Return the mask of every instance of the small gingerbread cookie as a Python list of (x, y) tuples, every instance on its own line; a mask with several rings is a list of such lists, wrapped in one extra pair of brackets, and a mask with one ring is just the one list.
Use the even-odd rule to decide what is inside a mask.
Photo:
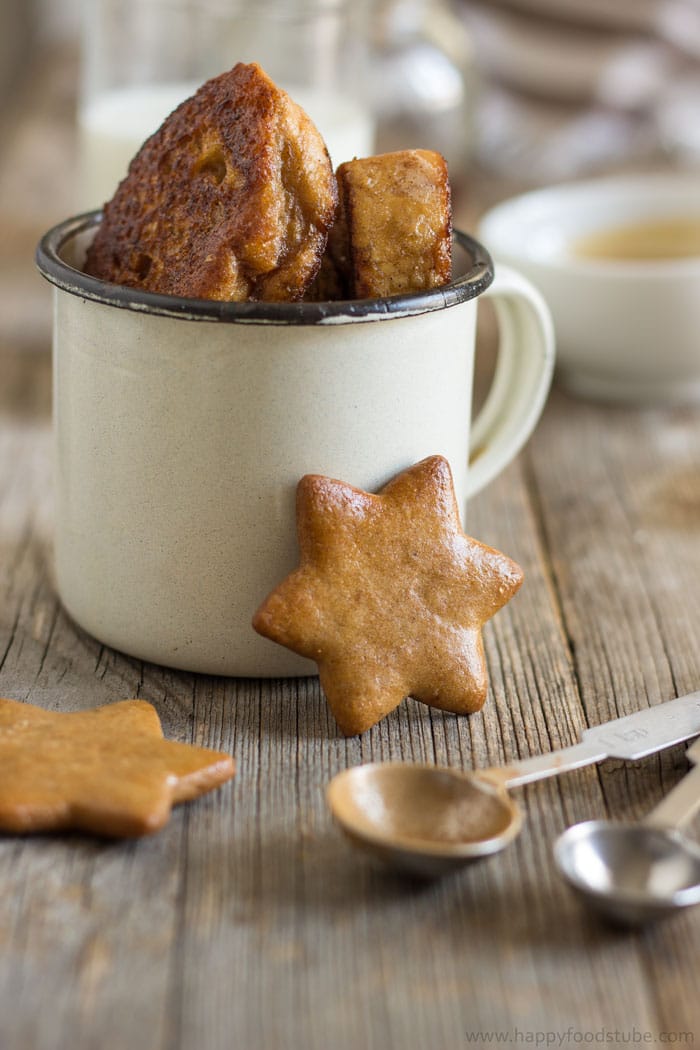
[(129, 700), (80, 712), (58, 713), (8, 699), (0, 699), (0, 832), (20, 833), (79, 829), (110, 837), (142, 836), (158, 830), (168, 821), (172, 805), (201, 796), (234, 776), (233, 759), (227, 754), (164, 739), (156, 709), (142, 700)]
[(441, 456), (431, 456), (396, 476), (376, 496), (324, 476), (306, 475), (297, 488), (297, 526), (300, 551), (300, 566), (277, 586), (255, 613), (252, 626), (261, 634), (315, 661), (328, 702), (343, 733), (355, 735), (373, 726), (408, 695), (440, 709), (466, 714), (481, 709), (486, 699), (488, 683), (481, 628), (519, 589), (524, 573), (510, 558), (463, 534), (449, 463)]

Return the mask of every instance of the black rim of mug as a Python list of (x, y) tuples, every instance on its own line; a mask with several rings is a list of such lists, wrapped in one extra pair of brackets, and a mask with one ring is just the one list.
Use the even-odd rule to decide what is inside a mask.
[(80, 235), (86, 234), (101, 221), (102, 211), (92, 211), (68, 219), (49, 230), (41, 239), (36, 250), (36, 263), (41, 274), (52, 284), (70, 294), (108, 306), (154, 315), (174, 317), (187, 320), (235, 323), (296, 324), (307, 325), (396, 318), (425, 313), (457, 305), (478, 296), (491, 284), (494, 274), (492, 260), (487, 250), (471, 236), (458, 230), (453, 231), (453, 243), (464, 251), (471, 262), (469, 268), (448, 284), (424, 291), (382, 298), (320, 302), (235, 302), (195, 299), (144, 291), (99, 280), (68, 264), (62, 255), (67, 244)]

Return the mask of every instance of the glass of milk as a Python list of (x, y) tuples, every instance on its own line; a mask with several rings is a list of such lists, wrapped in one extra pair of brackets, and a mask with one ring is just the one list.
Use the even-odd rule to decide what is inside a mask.
[(255, 61), (304, 108), (324, 136), (334, 166), (353, 157), (372, 154), (375, 129), (370, 100), (365, 94), (369, 64), (365, 0), (84, 0), (82, 83), (78, 116), (79, 168), (77, 211), (99, 207), (112, 196), (132, 157), (172, 110), (208, 78), (231, 68), (235, 63)]

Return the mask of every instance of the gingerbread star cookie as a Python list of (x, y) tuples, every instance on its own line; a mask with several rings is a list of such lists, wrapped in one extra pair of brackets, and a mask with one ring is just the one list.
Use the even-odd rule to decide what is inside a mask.
[(307, 474), (297, 488), (297, 525), (301, 564), (266, 599), (252, 618), (255, 631), (317, 662), (322, 687), (339, 726), (346, 735), (359, 734), (377, 723), (409, 695), (434, 707), (457, 713), (471, 713), (483, 707), (489, 686), (481, 633), (483, 625), (518, 591), (524, 577), (521, 568), (507, 556), (463, 534), (449, 464), (442, 456), (431, 456), (395, 477), (376, 495), (327, 477)]
[(234, 773), (233, 759), (225, 753), (165, 740), (156, 710), (143, 700), (129, 700), (80, 712), (58, 713), (8, 699), (0, 699), (0, 831), (15, 833), (76, 829), (114, 837), (146, 835), (159, 829), (168, 821), (172, 805), (200, 796), (230, 779)]

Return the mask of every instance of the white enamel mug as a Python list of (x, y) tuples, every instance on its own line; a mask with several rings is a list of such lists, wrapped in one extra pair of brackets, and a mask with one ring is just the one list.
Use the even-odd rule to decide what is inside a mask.
[[(551, 319), (542, 298), (523, 277), (504, 267), (495, 278), (487, 251), (465, 234), (455, 233), (455, 280), (443, 288), (390, 299), (327, 303), (228, 303), (182, 299), (110, 285), (87, 276), (79, 269), (99, 218), (95, 213), (62, 223), (45, 235), (36, 253), (40, 271), (55, 286), (54, 421), (56, 440), (55, 571), (60, 598), (75, 621), (102, 642), (136, 657), (190, 671), (241, 676), (283, 676), (315, 673), (315, 665), (254, 633), (250, 619), (261, 600), (296, 565), (295, 488), (304, 473), (327, 474), (371, 492), (426, 455), (441, 453), (451, 464), (460, 506), (499, 473), (524, 444), (539, 418), (551, 383), (554, 355)], [(494, 381), (483, 409), (470, 427), (477, 296), (493, 296), (500, 322), (500, 348)], [(470, 466), (470, 448), (480, 453)]]

